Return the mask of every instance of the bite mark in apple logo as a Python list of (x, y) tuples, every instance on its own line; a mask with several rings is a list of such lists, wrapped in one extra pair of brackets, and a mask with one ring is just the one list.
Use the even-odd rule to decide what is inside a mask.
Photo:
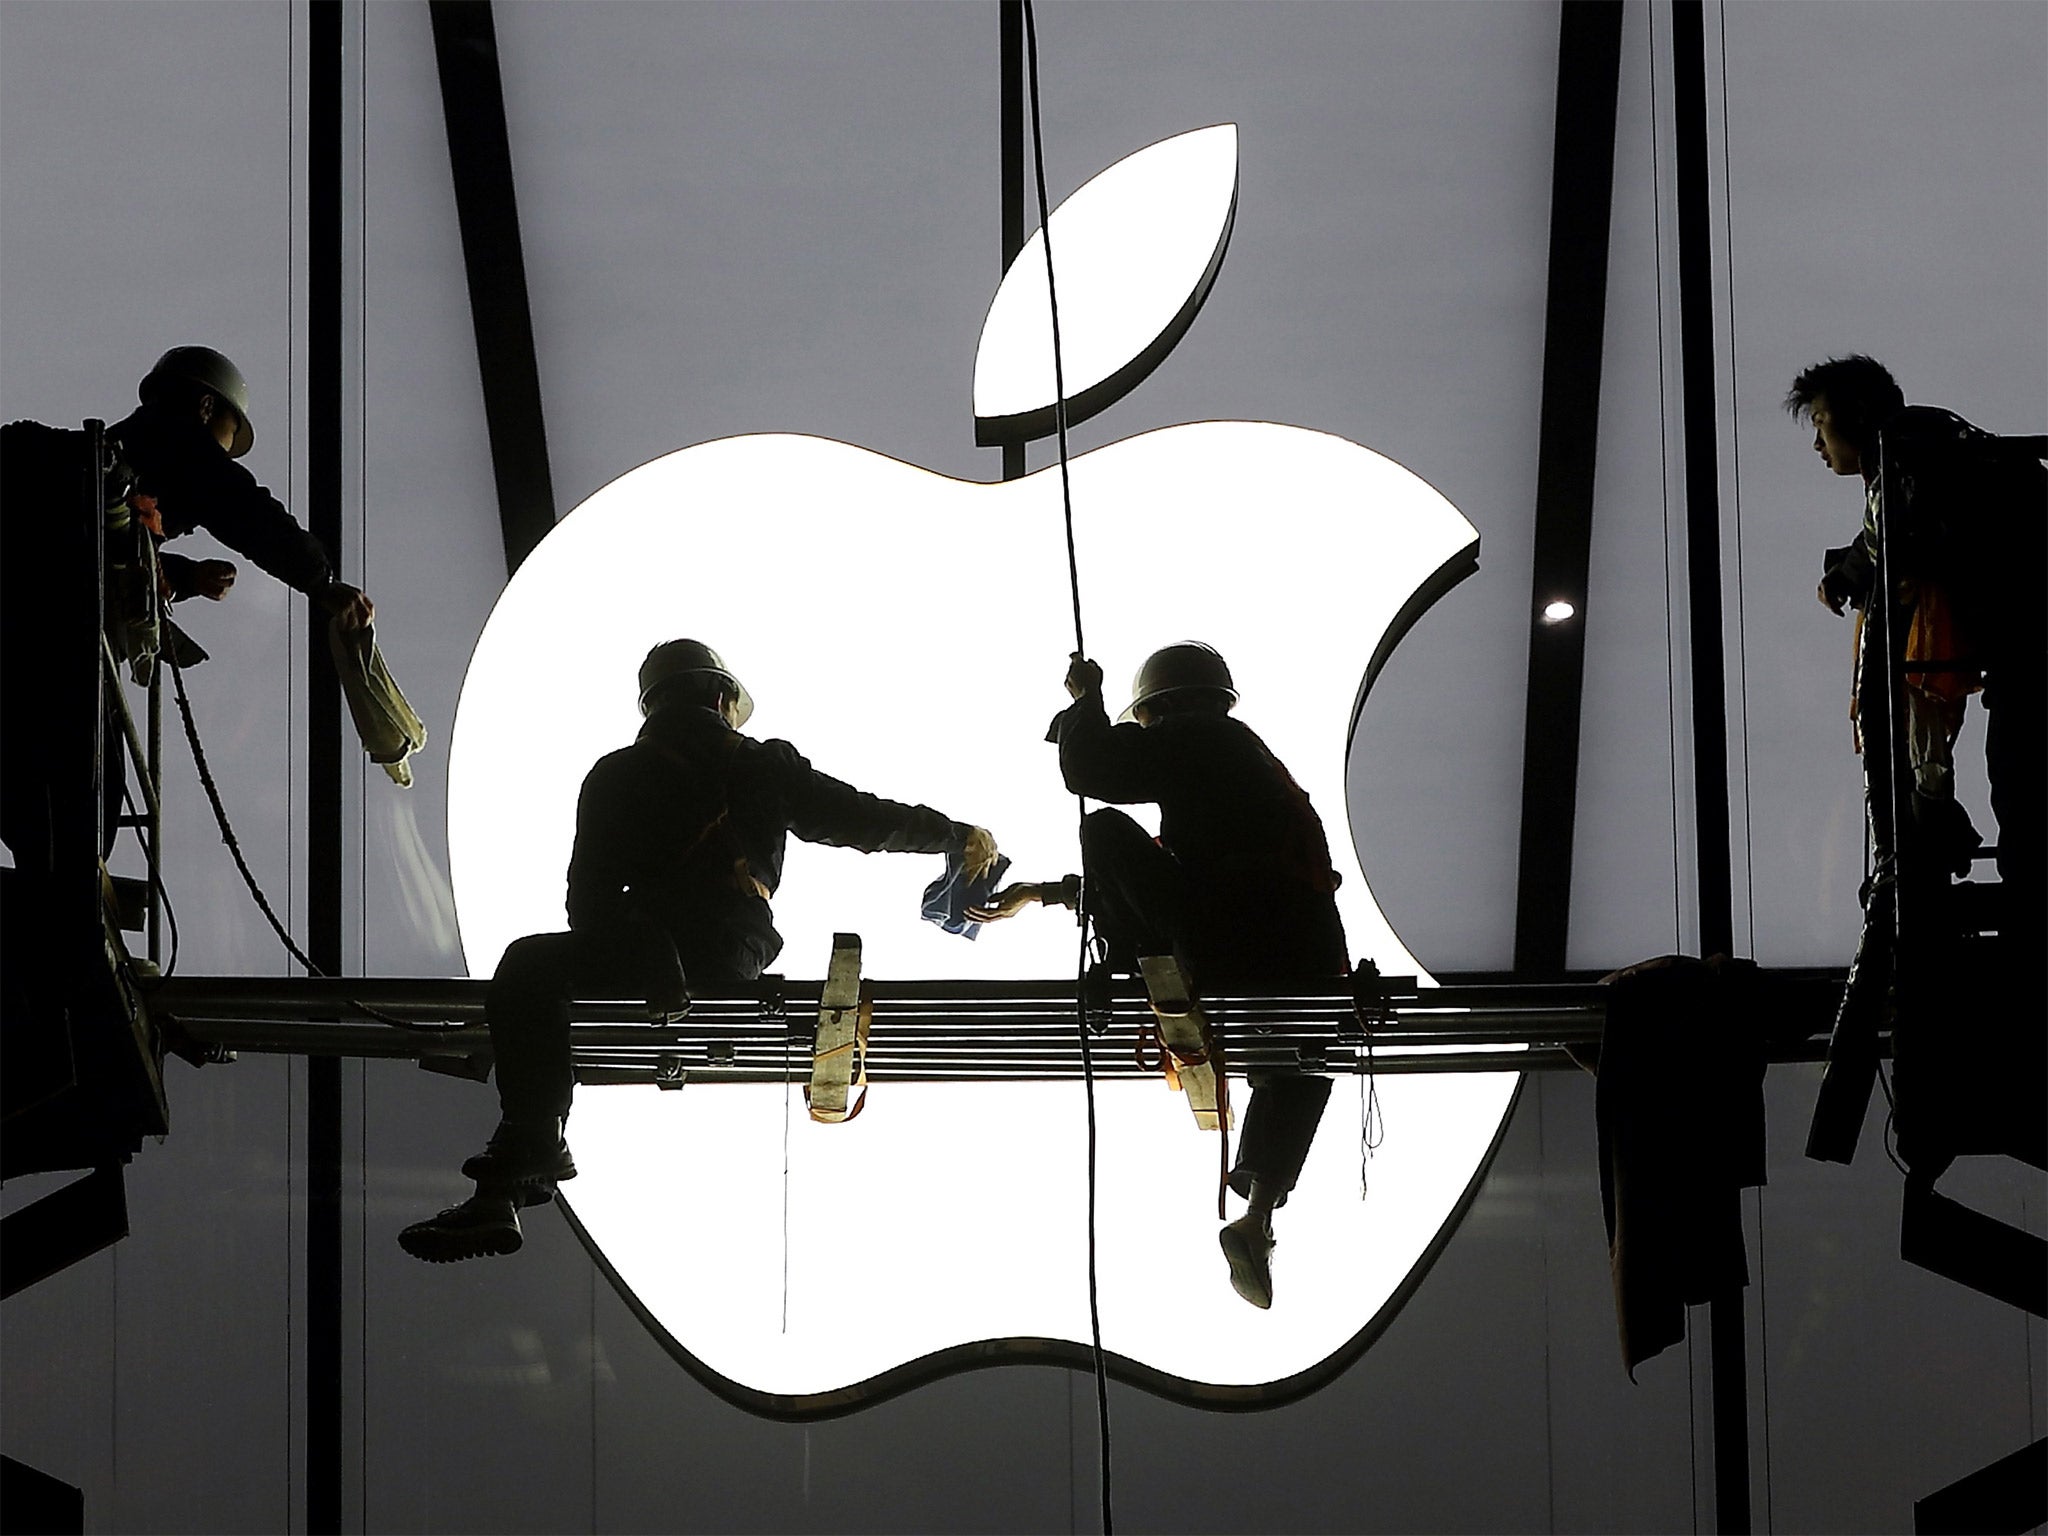
[[(519, 934), (559, 929), (577, 788), (589, 764), (636, 732), (634, 669), (651, 644), (685, 633), (718, 646), (758, 701), (750, 734), (789, 736), (827, 773), (991, 827), (1026, 877), (1078, 868), (1074, 812), (1042, 736), (1071, 640), (1057, 466), (1002, 484), (955, 480), (844, 442), (777, 432), (698, 443), (623, 473), (562, 520), (509, 581), (479, 639), (463, 687), (450, 747), (449, 844), (466, 961), (481, 976)], [(1078, 1083), (890, 1084), (856, 1123), (814, 1125), (781, 1085), (694, 1085), (679, 1093), (601, 1087), (580, 1095), (572, 1137), (582, 1171), (564, 1206), (631, 1306), (702, 1381), (755, 1411), (796, 1419), (838, 1413), (943, 1371), (1016, 1359), (1086, 1361), (1084, 1102)], [(1421, 611), (1476, 565), (1477, 532), (1442, 495), (1395, 461), (1330, 433), (1258, 421), (1205, 421), (1156, 430), (1080, 455), (1070, 466), (1092, 650), (1117, 681), (1157, 644), (1198, 636), (1228, 657), (1244, 697), (1238, 712), (1270, 742), (1339, 833), (1348, 747), (1374, 675)], [(1232, 1293), (1214, 1244), (1215, 1145), (1157, 1082), (1100, 1084), (1100, 1297), (1105, 1346), (1116, 1374), (1168, 1396), (1208, 1403), (1284, 1402), (1318, 1386), (1364, 1349), (1428, 1268), (1488, 1165), (1519, 1079), (1501, 1074), (1392, 1077), (1379, 1085), (1388, 1131), (1360, 1200), (1358, 1099), (1342, 1078), (1281, 1230), (1274, 1310), (1249, 1309)], [(1078, 415), (1101, 409), (1154, 368), (1209, 294), (1236, 214), (1236, 127), (1222, 124), (1170, 139), (1117, 163), (1053, 213), (1069, 389)], [(965, 944), (916, 917), (935, 863), (792, 843), (776, 913), (789, 974), (822, 974), (833, 931), (861, 932), (869, 976), (1027, 978), (1072, 975), (1072, 925), (1020, 918)], [(1049, 431), (1052, 388), (1042, 249), (1035, 236), (998, 288), (976, 360), (975, 403), (981, 441), (1015, 440)], [(1349, 837), (1332, 835), (1349, 946), (1390, 974), (1423, 973), (1380, 913)], [(987, 573), (1005, 632), (1044, 642), (967, 647), (933, 641), (959, 609), (963, 570)]]

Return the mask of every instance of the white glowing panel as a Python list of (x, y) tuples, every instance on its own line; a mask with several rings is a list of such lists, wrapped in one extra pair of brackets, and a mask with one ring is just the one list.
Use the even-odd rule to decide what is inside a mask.
[[(1085, 396), (1173, 330), (1176, 316), (1203, 292), (1230, 232), (1237, 190), (1238, 134), (1234, 124), (1220, 124), (1164, 140), (1118, 162), (1075, 191), (1052, 214), (1054, 274), (1057, 282), (1067, 396)], [(1034, 233), (1008, 269), (988, 312), (977, 357), (973, 393), (975, 416), (985, 419), (1018, 416), (1050, 406), (1055, 398), (1051, 316), (1042, 232)]]
[[(634, 670), (651, 644), (685, 634), (718, 646), (758, 701), (748, 734), (791, 738), (823, 771), (992, 829), (1022, 878), (1053, 878), (1078, 867), (1075, 813), (1044, 735), (1072, 642), (1056, 468), (1005, 485), (957, 481), (843, 443), (789, 434), (720, 439), (663, 457), (618, 478), (564, 520), (518, 571), (481, 635), (462, 694), (451, 746), (449, 838), (466, 958), (482, 976), (517, 935), (559, 928), (577, 788), (589, 764), (636, 733)], [(789, 1111), (789, 1183), (784, 1183), (782, 1088), (585, 1089), (571, 1134), (583, 1175), (568, 1189), (577, 1215), (638, 1298), (688, 1351), (745, 1387), (791, 1396), (834, 1390), (945, 1347), (1018, 1335), (1088, 1339), (1080, 1084), (880, 1086), (861, 1120), (828, 1128)], [(1238, 712), (1294, 771), (1329, 825), (1350, 949), (1395, 974), (1420, 970), (1382, 918), (1346, 835), (1344, 772), (1351, 707), (1369, 658), (1408, 597), (1477, 537), (1455, 507), (1404, 467), (1345, 439), (1281, 424), (1213, 422), (1171, 427), (1097, 449), (1072, 465), (1090, 651), (1108, 670), (1112, 709), (1147, 651), (1185, 637), (1214, 643), (1229, 660), (1243, 696)], [(1189, 1381), (1239, 1385), (1282, 1379), (1319, 1363), (1371, 1321), (1443, 1225), (1485, 1156), (1515, 1085), (1505, 1074), (1383, 1081), (1387, 1138), (1360, 1203), (1356, 1085), (1340, 1079), (1301, 1187), (1280, 1219), (1274, 1309), (1262, 1314), (1234, 1296), (1215, 1242), (1216, 1146), (1163, 1084), (1102, 1087), (1102, 1309), (1108, 1349)], [(942, 861), (792, 845), (776, 912), (787, 974), (820, 976), (835, 929), (860, 932), (869, 976), (1024, 978), (1072, 975), (1076, 934), (1066, 914), (1030, 912), (967, 943), (918, 920), (919, 895)]]

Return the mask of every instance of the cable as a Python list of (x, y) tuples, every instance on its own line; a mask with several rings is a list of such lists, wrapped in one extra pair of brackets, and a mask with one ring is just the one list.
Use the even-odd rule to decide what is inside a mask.
[(1882, 1142), (1887, 1158), (1901, 1174), (1910, 1177), (1910, 1171), (1901, 1159), (1896, 1149), (1896, 1104), (1891, 1084), (1880, 1062), (1877, 1072), (1877, 1077), (1887, 1104), (1887, 1114), (1882, 1137)]
[[(183, 681), (182, 667), (170, 662), (174, 692), (197, 774), (213, 811), (219, 831), (252, 898), (284, 947), (312, 976), (324, 977), (328, 974), (305, 954), (277, 915), (249, 867), (226, 812), (203, 747)], [(348, 999), (349, 1006), (372, 1019), (392, 1027), (415, 1032), (437, 1032), (445, 1027), (403, 1019), (355, 999)]]
[(1033, 156), (1041, 236), (1047, 272), (1055, 387), (1054, 415), (1060, 472), (1076, 653), (1085, 656), (1077, 556), (1072, 505), (1062, 343), (1050, 227), (1042, 142), (1035, 8), (1031, 0), (1023, 0), (1027, 52), (1028, 88), (1031, 104)]
[(145, 836), (131, 788), (123, 779), (123, 798), (131, 816), (130, 826), (142, 848), (149, 872), (150, 884), (157, 900), (161, 902), (170, 928), (171, 942), (169, 958), (161, 974), (165, 980), (175, 974), (180, 948), (179, 927), (168, 891), (162, 879), (159, 861), (149, 839)]
[[(1087, 884), (1084, 880), (1077, 908), (1081, 933), (1076, 982), (1076, 1013), (1082, 1059), (1087, 1118), (1087, 1177), (1088, 1289), (1092, 1361), (1097, 1397), (1099, 1481), (1103, 1536), (1113, 1532), (1110, 1431), (1106, 1364), (1100, 1318), (1098, 1248), (1098, 1127), (1094, 1075), (1087, 1016), (1086, 983), (1089, 944)], [(1035, 183), (1046, 268), (1055, 382), (1054, 419), (1058, 451), (1076, 656), (1086, 656), (1072, 502), (1063, 357), (1044, 159), (1037, 37), (1034, 0), (1022, 0)], [(1077, 797), (1077, 811), (1085, 821), (1086, 801)]]
[(215, 816), (220, 832), (244, 883), (265, 919), (286, 949), (310, 975), (325, 976), (325, 972), (303, 952), (279, 918), (252, 873), (227, 815), (197, 731), (183, 677), (183, 667), (166, 657), (172, 675), (176, 700), (197, 773)]

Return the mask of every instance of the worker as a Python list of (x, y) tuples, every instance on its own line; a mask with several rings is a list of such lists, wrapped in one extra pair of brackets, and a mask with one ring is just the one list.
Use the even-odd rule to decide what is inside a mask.
[[(201, 528), (318, 604), (347, 630), (369, 624), (375, 607), (360, 589), (334, 578), (328, 552), (240, 462), (255, 442), (246, 381), (232, 360), (208, 346), (179, 346), (166, 351), (138, 384), (139, 407), (105, 431), (116, 465), (105, 486), (108, 568), (146, 573), (147, 586), (118, 590), (110, 582), (107, 621), (117, 656), (152, 662), (159, 644), (171, 654), (204, 657), (170, 626), (159, 626), (156, 598), (224, 600), (237, 581), (237, 567), (225, 558), (191, 559), (158, 547)], [(0, 625), (4, 625), (6, 782), (4, 836), (20, 867), (44, 869), (50, 857), (49, 792), (36, 729), (49, 707), (36, 638), (61, 544), (56, 533), (73, 500), (84, 461), (84, 434), (23, 420), (0, 428), (0, 583)], [(122, 740), (110, 699), (107, 740)], [(110, 799), (118, 802), (121, 774), (106, 774)], [(113, 817), (106, 815), (106, 838), (111, 841)]]
[[(1071, 793), (1114, 804), (1156, 803), (1161, 831), (1155, 842), (1123, 811), (1105, 808), (1088, 813), (1081, 826), (1084, 902), (1111, 971), (1133, 974), (1140, 956), (1175, 954), (1201, 993), (1336, 978), (1351, 969), (1334, 896), (1338, 884), (1321, 821), (1298, 784), (1253, 729), (1231, 715), (1239, 697), (1224, 658), (1208, 645), (1188, 641), (1157, 650), (1139, 668), (1130, 706), (1113, 726), (1103, 703), (1101, 667), (1076, 652), (1064, 680), (1073, 702), (1053, 723), (1061, 771)], [(1234, 1290), (1261, 1309), (1272, 1306), (1273, 1214), (1298, 1181), (1331, 1088), (1327, 1077), (1256, 1073), (1230, 1187), (1247, 1201), (1247, 1211), (1218, 1234)], [(1069, 905), (1072, 895), (1061, 884), (1007, 886), (973, 914), (986, 921), (1007, 918), (1034, 903)]]
[[(1850, 711), (1860, 721), (1874, 720), (1883, 679), (1861, 664), (1877, 556), (1881, 430), (1900, 504), (1890, 508), (1895, 597), (1901, 608), (1907, 758), (1914, 777), (1908, 805), (1935, 873), (1967, 874), (1980, 838), (1954, 796), (1953, 751), (1970, 695), (1981, 690), (1986, 713), (1985, 755), (1998, 831), (1998, 865), (2012, 931), (2039, 936), (2042, 904), (2043, 814), (2043, 640), (2037, 584), (2043, 563), (2044, 478), (2039, 462), (1992, 454), (1995, 439), (1951, 411), (1908, 404), (1892, 373), (1874, 358), (1854, 353), (1813, 365), (1797, 375), (1784, 401), (1788, 410), (1813, 426), (1813, 447), (1831, 472), (1863, 482), (1863, 524), (1849, 544), (1826, 551), (1817, 598), (1837, 615), (1852, 607), (1858, 615), (1858, 676)], [(1866, 945), (1882, 953), (1891, 924), (1891, 807), (1866, 793), (1875, 872), (1866, 889)], [(1967, 663), (1970, 670), (1912, 671), (1913, 660)]]
[(569, 1006), (576, 997), (645, 996), (652, 1016), (672, 1016), (687, 1005), (688, 986), (719, 987), (755, 980), (783, 947), (769, 905), (780, 881), (787, 837), (870, 852), (940, 853), (955, 857), (976, 877), (997, 861), (992, 835), (929, 809), (875, 797), (818, 771), (786, 740), (756, 740), (739, 733), (753, 710), (753, 700), (715, 649), (681, 638), (654, 647), (639, 670), (639, 705), (645, 721), (634, 743), (600, 758), (582, 782), (567, 888), (568, 931), (522, 937), (505, 950), (485, 1000), (503, 1117), (485, 1150), (462, 1165), (477, 1187), (472, 1197), (402, 1231), (399, 1242), (415, 1258), (442, 1262), (517, 1251), (522, 1241), (518, 1209), (544, 1203), (577, 1171), (564, 1133), (573, 1093)]

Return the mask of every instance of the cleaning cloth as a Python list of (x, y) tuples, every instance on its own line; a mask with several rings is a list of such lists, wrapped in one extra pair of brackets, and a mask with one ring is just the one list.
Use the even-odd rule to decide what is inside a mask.
[(414, 778), (408, 760), (411, 754), (423, 749), (428, 735), (425, 727), (391, 677), (376, 641), (373, 624), (348, 630), (336, 619), (329, 624), (330, 649), (359, 739), (371, 761), (378, 763), (398, 786), (409, 789)]
[(926, 920), (937, 924), (950, 934), (975, 940), (982, 925), (967, 916), (967, 909), (987, 905), (998, 883), (1012, 862), (1007, 856), (998, 855), (993, 865), (978, 878), (968, 879), (963, 853), (948, 854), (945, 873), (925, 889), (920, 915)]

